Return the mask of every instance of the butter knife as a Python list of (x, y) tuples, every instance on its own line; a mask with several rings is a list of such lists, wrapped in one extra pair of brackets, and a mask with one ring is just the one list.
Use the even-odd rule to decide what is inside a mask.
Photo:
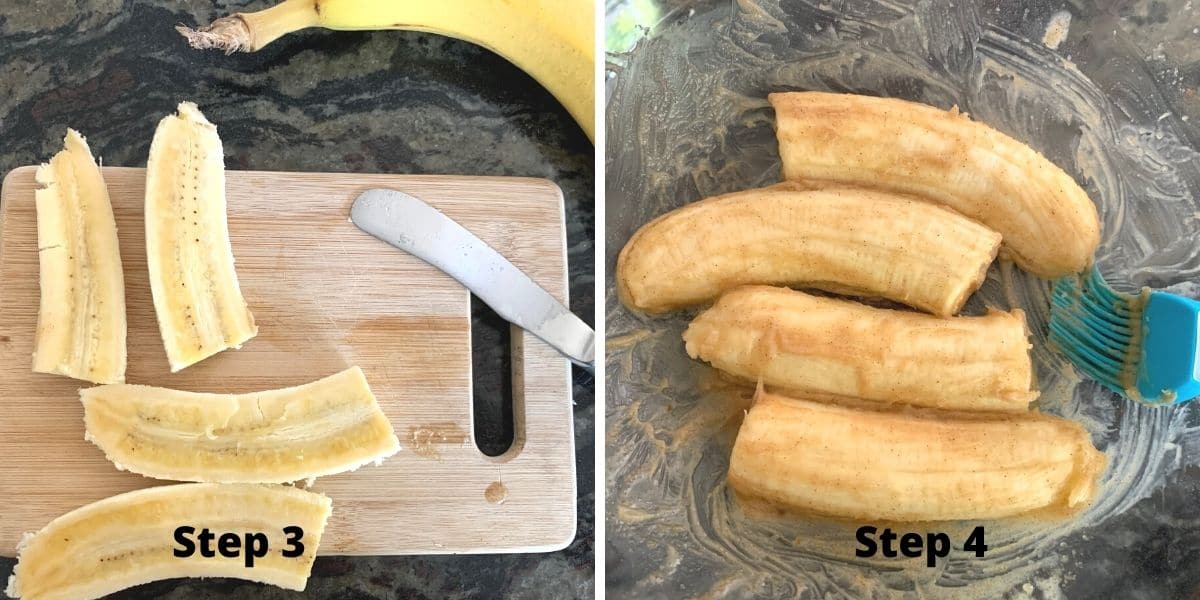
[(352, 222), (363, 231), (440, 269), (458, 281), (505, 319), (538, 337), (556, 349), (574, 363), (589, 369), (594, 365), (594, 331), (522, 271), (468, 230), (436, 209), (412, 195), (389, 189), (370, 189), (359, 196), (352, 205), (350, 217)]

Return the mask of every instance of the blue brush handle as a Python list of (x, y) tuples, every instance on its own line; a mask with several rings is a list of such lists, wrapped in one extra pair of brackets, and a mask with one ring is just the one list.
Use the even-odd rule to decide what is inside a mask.
[[(1163, 292), (1152, 292), (1145, 306), (1142, 319), (1143, 333), (1142, 352), (1137, 382), (1138, 391), (1145, 400), (1152, 402), (1182, 402), (1200, 396), (1200, 302), (1180, 296)], [(1175, 397), (1163, 396), (1163, 390), (1174, 391)]]

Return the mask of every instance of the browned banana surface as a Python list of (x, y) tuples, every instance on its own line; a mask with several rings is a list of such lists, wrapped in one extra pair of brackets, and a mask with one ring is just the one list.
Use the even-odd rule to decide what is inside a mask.
[(725, 291), (744, 284), (768, 284), (815, 288), (852, 295), (885, 298), (942, 316), (954, 315), (980, 284), (1000, 245), (1000, 234), (941, 206), (890, 193), (856, 188), (809, 190), (787, 183), (766, 188), (743, 191), (699, 201), (666, 214), (643, 226), (624, 247), (617, 262), (617, 282), (622, 301), (633, 309), (653, 313), (709, 302)]
[(749, 380), (807, 393), (859, 398), (876, 402), (966, 410), (997, 411), (1024, 411), (1039, 394), (1031, 389), (1033, 373), (1023, 313), (994, 311), (985, 316), (936, 317), (909, 311), (876, 308), (845, 299), (824, 298), (784, 288), (749, 286), (727, 293), (711, 308), (700, 314), (683, 334), (688, 354), (721, 370)]
[(1081, 509), (1091, 503), (1107, 458), (1093, 446), (1087, 430), (1073, 421), (1034, 412), (1015, 414), (989, 414), (923, 410), (889, 411), (866, 410), (790, 398), (760, 391), (741, 427), (733, 449), (728, 475), (729, 483), (740, 496), (763, 500), (782, 508), (864, 520), (929, 521), (959, 519), (991, 519), (1037, 512), (1058, 517)]
[(1022, 269), (1049, 279), (1081, 271), (1089, 265), (1101, 237), (1096, 207), (1075, 180), (1032, 148), (954, 109), (948, 111), (904, 100), (819, 92), (771, 93), (770, 100), (776, 111), (777, 131), (784, 178), (815, 186), (852, 185), (912, 194), (941, 203), (1001, 233), (1007, 251)]

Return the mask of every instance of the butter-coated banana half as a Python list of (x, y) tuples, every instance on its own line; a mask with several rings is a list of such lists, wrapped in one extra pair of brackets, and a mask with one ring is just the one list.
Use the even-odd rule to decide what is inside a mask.
[(767, 502), (780, 508), (855, 519), (909, 521), (992, 519), (1027, 514), (1063, 516), (1090, 504), (1107, 458), (1093, 446), (1087, 430), (1072, 421), (1033, 412), (1008, 415), (933, 411), (875, 411), (789, 398), (760, 391), (739, 430), (730, 461), (728, 481), (739, 496)]
[(785, 184), (734, 193), (699, 201), (666, 214), (643, 226), (622, 249), (617, 266), (618, 291), (626, 306), (651, 314), (712, 301), (723, 292), (744, 284), (767, 284), (817, 288), (849, 295), (885, 298), (942, 316), (954, 315), (981, 283), (1000, 245), (1000, 234), (940, 206), (891, 193), (856, 188), (807, 190), (795, 184)]
[(820, 297), (784, 288), (749, 285), (726, 294), (712, 307), (695, 318), (683, 335), (688, 354), (735, 376), (777, 387), (805, 393), (938, 408), (989, 411), (1024, 411), (1039, 394), (1031, 389), (1033, 374), (1023, 313), (994, 311), (985, 316), (937, 317), (909, 311), (875, 308), (845, 299)]
[(226, 217), (225, 181), (222, 145), (215, 128), (192, 102), (182, 102), (177, 113), (160, 120), (150, 148), (145, 195), (146, 250), (152, 294), (160, 331), (172, 372), (178, 371), (228, 348), (237, 348), (257, 334), (255, 321), (242, 295), (236, 273)]
[(74, 130), (68, 129), (63, 150), (37, 169), (35, 179), (42, 187), (35, 192), (37, 214), (40, 299), (33, 365), (34, 372), (58, 374), (95, 383), (118, 383), (124, 381), (127, 361), (124, 280), (116, 227), (108, 192), (99, 168), (84, 138)]
[[(185, 577), (230, 577), (271, 584), (293, 590), (304, 590), (331, 508), (331, 501), (324, 495), (284, 486), (196, 484), (179, 484), (144, 489), (107, 498), (66, 513), (23, 541), (18, 549), (18, 562), (6, 590), (9, 596), (26, 600), (91, 600), (126, 588), (158, 580)], [(241, 546), (236, 557), (214, 551), (210, 557), (196, 552), (197, 537), (205, 528), (214, 533), (258, 534), (265, 537), (254, 544), (261, 553), (248, 568), (246, 554), (253, 549)], [(187, 549), (177, 538), (180, 526), (194, 529), (188, 538), (194, 552), (187, 556), (176, 556), (176, 549)]]
[(1073, 178), (1030, 147), (954, 109), (948, 111), (904, 100), (819, 92), (772, 93), (769, 98), (776, 111), (778, 140), (784, 178), (812, 185), (854, 185), (913, 194), (947, 206), (1001, 233), (1006, 251), (1021, 268), (1048, 279), (1083, 271), (1090, 263), (1099, 242), (1100, 227), (1096, 207)]
[(85, 413), (86, 437), (98, 446), (118, 468), (161, 479), (229, 483), (285, 483), (345, 472), (388, 457), (400, 449), (392, 427), (370, 390), (361, 369), (355, 367), (299, 387), (236, 395), (197, 393), (136, 385), (113, 385), (80, 390)]

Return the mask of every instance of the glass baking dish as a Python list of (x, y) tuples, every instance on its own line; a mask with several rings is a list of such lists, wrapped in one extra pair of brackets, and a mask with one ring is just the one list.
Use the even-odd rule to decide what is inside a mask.
[(911, 531), (950, 531), (958, 549), (932, 569), (921, 559), (855, 558), (854, 524), (813, 518), (766, 518), (746, 515), (724, 483), (729, 451), (752, 389), (716, 376), (709, 367), (687, 358), (680, 337), (690, 314), (651, 319), (629, 313), (617, 300), (613, 279), (617, 254), (635, 230), (655, 216), (697, 199), (779, 181), (779, 162), (767, 92), (786, 90), (825, 90), (900, 97), (960, 110), (1031, 145), (1075, 177), (1099, 206), (1104, 234), (1096, 261), (1119, 289), (1153, 287), (1200, 297), (1200, 207), (1196, 85), (1200, 74), (1200, 17), (1188, 2), (1131, 3), (1118, 8), (1028, 0), (1016, 2), (723, 0), (707, 2), (617, 1), (608, 3), (606, 239), (608, 351), (606, 380), (607, 590), (614, 597), (688, 597), (1161, 598), (1192, 597), (1200, 587), (1200, 417), (1191, 405), (1154, 408), (1133, 403), (1079, 378), (1046, 344), (1047, 283), (1018, 271), (993, 269), (965, 312), (1017, 305), (1028, 315), (1042, 397), (1034, 407), (1084, 423), (1110, 463), (1093, 507), (1063, 522), (993, 521), (985, 524), (988, 551), (983, 559), (960, 549), (971, 523), (912, 525)]

